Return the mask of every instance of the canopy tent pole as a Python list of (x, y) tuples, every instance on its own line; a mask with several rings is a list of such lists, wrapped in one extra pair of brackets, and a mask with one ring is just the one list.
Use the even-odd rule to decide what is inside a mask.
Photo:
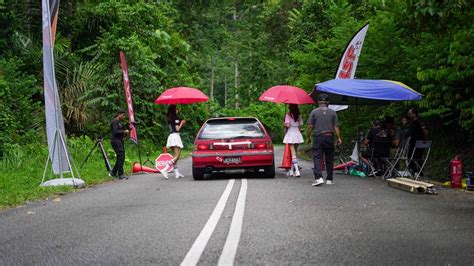
[(358, 143), (360, 134), (359, 121), (359, 111), (358, 104), (358, 100), (357, 98), (355, 99), (356, 105), (355, 103), (356, 113), (356, 135), (357, 133), (356, 140)]

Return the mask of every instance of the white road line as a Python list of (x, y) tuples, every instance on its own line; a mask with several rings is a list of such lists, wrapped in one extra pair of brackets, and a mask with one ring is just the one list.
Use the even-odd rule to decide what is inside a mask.
[(227, 186), (217, 204), (213, 212), (206, 223), (201, 232), (188, 252), (183, 260), (180, 265), (184, 266), (197, 264), (217, 224), (221, 216), (233, 187), (236, 179), (232, 179), (228, 182)]
[(247, 179), (242, 179), (241, 187), (233, 216), (230, 228), (224, 247), (218, 262), (218, 265), (233, 265), (234, 263), (235, 256), (237, 252), (239, 242), (241, 234), (242, 228), (245, 205), (247, 190)]

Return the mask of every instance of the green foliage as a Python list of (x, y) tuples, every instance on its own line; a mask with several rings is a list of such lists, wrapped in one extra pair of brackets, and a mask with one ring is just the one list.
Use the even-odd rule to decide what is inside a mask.
[(34, 136), (38, 127), (38, 118), (36, 114), (41, 114), (39, 107), (41, 103), (34, 101), (32, 95), (37, 95), (40, 89), (36, 84), (36, 80), (33, 76), (20, 71), (24, 64), (22, 61), (16, 58), (10, 58), (8, 59), (0, 59), (0, 111), (0, 126), (1, 130), (0, 137), (2, 140), (2, 146), (0, 146), (0, 159), (3, 155), (5, 147), (11, 144), (24, 142)]
[[(357, 21), (353, 18), (351, 8), (347, 2), (343, 1), (339, 4), (332, 3), (328, 1), (328, 3), (311, 3), (304, 5), (301, 12), (300, 21), (293, 22), (300, 27), (293, 32), (290, 54), (291, 58), (294, 62), (292, 67), (294, 84), (298, 85), (305, 88), (312, 88), (314, 84), (320, 82), (333, 78), (343, 51), (350, 38), (363, 24)], [(313, 19), (308, 20), (308, 17)]]
[(166, 4), (155, 4), (143, 2), (128, 3), (127, 1), (108, 1), (85, 5), (82, 9), (76, 11), (72, 25), (77, 26), (71, 34), (73, 42), (72, 46), (76, 48), (74, 53), (85, 59), (90, 59), (94, 69), (94, 86), (86, 86), (80, 99), (82, 103), (89, 108), (89, 113), (93, 121), (100, 124), (87, 127), (86, 131), (93, 134), (104, 133), (108, 132), (108, 126), (116, 109), (125, 106), (122, 77), (119, 55), (120, 49), (124, 52), (127, 61), (136, 117), (142, 124), (147, 126), (140, 127), (140, 137), (162, 142), (166, 140), (165, 135), (156, 133), (166, 131), (165, 106), (156, 106), (153, 102), (164, 89), (176, 86), (191, 86), (197, 81), (196, 76), (192, 74), (187, 63), (190, 52), (190, 46), (180, 35), (173, 22), (174, 10)]
[[(449, 23), (433, 34), (423, 33), (412, 33), (411, 36), (417, 38), (417, 45), (412, 47), (410, 55), (416, 55), (417, 78), (421, 83), (421, 92), (426, 95), (425, 100), (419, 105), (430, 112), (426, 112), (433, 117), (447, 118), (445, 124), (455, 127), (459, 126), (472, 136), (474, 123), (474, 100), (471, 87), (474, 83), (474, 60), (472, 56), (474, 49), (471, 44), (474, 39), (474, 26), (463, 21), (474, 19), (474, 11), (471, 7), (464, 9), (461, 0), (459, 5), (434, 6), (432, 2), (428, 1), (428, 5), (422, 7), (418, 5), (418, 10), (425, 18), (412, 23), (419, 27), (426, 27), (420, 23), (432, 24), (431, 19), (445, 20), (445, 16), (449, 16)], [(450, 116), (444, 116), (449, 112)], [(433, 15), (434, 10), (437, 10)]]

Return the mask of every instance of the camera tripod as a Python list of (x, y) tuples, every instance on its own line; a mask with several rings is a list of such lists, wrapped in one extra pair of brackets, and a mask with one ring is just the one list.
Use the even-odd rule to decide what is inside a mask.
[(146, 153), (147, 158), (146, 159), (143, 163), (143, 165), (146, 165), (147, 163), (152, 166), (155, 166), (154, 162), (149, 159), (149, 152)]
[(85, 163), (86, 163), (93, 152), (98, 145), (100, 149), (102, 154), (107, 171), (109, 172), (112, 170), (110, 164), (108, 157), (103, 145), (102, 141), (102, 137), (103, 136), (99, 135), (93, 147), (87, 156), (82, 164), (81, 164), (80, 168), (82, 168)]

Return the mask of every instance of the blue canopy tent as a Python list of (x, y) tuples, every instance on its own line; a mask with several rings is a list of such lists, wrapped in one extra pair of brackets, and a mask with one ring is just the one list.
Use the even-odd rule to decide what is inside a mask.
[(329, 94), (330, 104), (353, 105), (377, 105), (398, 101), (420, 100), (422, 95), (401, 82), (386, 80), (345, 79), (332, 79), (315, 85), (315, 88), (310, 95), (316, 102), (319, 94), (322, 93)]
[[(356, 127), (357, 135), (356, 140), (360, 136), (357, 105), (375, 105), (388, 104), (392, 102), (403, 101), (420, 100), (422, 95), (401, 82), (386, 80), (343, 79), (333, 79), (320, 83), (316, 84), (314, 89), (310, 95), (316, 103), (319, 94), (324, 93), (329, 95), (329, 102), (332, 104), (349, 105), (355, 105), (356, 109)], [(357, 146), (355, 146), (355, 150), (357, 151)]]

